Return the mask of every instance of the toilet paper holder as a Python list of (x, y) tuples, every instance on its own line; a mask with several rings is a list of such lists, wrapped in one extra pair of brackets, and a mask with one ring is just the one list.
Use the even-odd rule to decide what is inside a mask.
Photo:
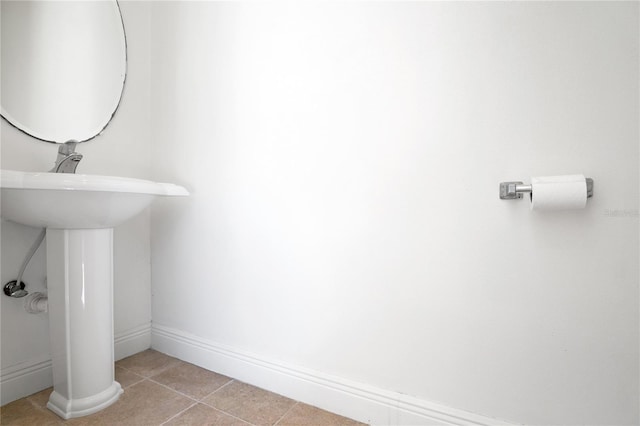
[[(522, 193), (532, 193), (532, 185), (526, 185), (519, 181), (517, 182), (504, 182), (500, 183), (500, 199), (508, 200), (515, 199), (519, 199), (523, 197)], [(587, 198), (591, 198), (593, 195), (593, 191), (594, 181), (590, 178), (586, 178), (587, 190)]]

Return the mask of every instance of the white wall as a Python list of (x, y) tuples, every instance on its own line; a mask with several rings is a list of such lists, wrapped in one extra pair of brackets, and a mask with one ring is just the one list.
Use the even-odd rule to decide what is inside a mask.
[[(150, 5), (146, 2), (120, 2), (127, 34), (129, 59), (127, 82), (119, 111), (104, 133), (94, 140), (79, 146), (77, 151), (85, 155), (76, 172), (149, 178), (149, 130), (150, 119), (149, 55)], [(115, 230), (114, 322), (115, 335), (125, 340), (116, 349), (116, 356), (124, 356), (143, 349), (150, 344), (149, 330), (151, 317), (150, 278), (149, 212), (147, 211)], [(26, 377), (34, 365), (46, 366), (49, 358), (48, 319), (45, 314), (34, 315), (26, 313), (23, 308), (23, 299), (11, 299), (2, 295), (0, 299), (1, 309), (1, 333), (2, 403), (51, 385), (47, 368), (40, 369), (38, 379)], [(1, 168), (28, 171), (46, 171), (52, 167), (56, 156), (57, 146), (32, 139), (1, 120)], [(1, 221), (1, 284), (16, 278), (18, 271), (26, 253), (38, 234), (37, 229)], [(29, 265), (24, 276), (29, 291), (45, 291), (46, 264), (44, 243)]]
[[(638, 424), (638, 410), (638, 137), (638, 3), (578, 3), (428, 2), (264, 3), (153, 2), (152, 9), (152, 135), (155, 178), (185, 184), (194, 194), (185, 203), (157, 203), (152, 210), (153, 322), (157, 324), (272, 359), (466, 410), (526, 424)], [(498, 200), (498, 183), (507, 180), (530, 180), (530, 176), (581, 173), (595, 179), (595, 196), (584, 211), (537, 214), (529, 211), (528, 201), (510, 202)]]

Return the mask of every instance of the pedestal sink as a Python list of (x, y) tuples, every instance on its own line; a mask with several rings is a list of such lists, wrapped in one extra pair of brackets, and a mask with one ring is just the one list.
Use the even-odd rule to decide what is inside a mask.
[(113, 228), (142, 211), (158, 196), (186, 196), (190, 193), (184, 188), (176, 185), (129, 178), (74, 174), (36, 173), (2, 170), (0, 177), (1, 203), (1, 218), (33, 227), (46, 227), (46, 243), (50, 333), (54, 389), (46, 406), (64, 419), (92, 414), (114, 403), (123, 391), (119, 383), (114, 380), (113, 299)]

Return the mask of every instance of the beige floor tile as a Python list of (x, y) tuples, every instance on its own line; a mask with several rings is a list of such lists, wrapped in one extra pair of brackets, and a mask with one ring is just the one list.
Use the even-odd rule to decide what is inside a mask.
[(46, 408), (50, 396), (53, 391), (53, 387), (51, 387), (31, 395), (26, 398), (37, 406), (41, 408)]
[(52, 426), (62, 424), (62, 420), (52, 412), (37, 406), (25, 398), (24, 398), (8, 404), (0, 408), (0, 424), (6, 426)]
[(124, 389), (140, 381), (144, 380), (144, 377), (134, 373), (131, 371), (118, 366), (115, 366), (115, 381), (119, 382), (123, 389)]
[(240, 382), (234, 381), (215, 392), (203, 400), (203, 402), (215, 408), (219, 409), (256, 425), (272, 425), (284, 415), (295, 403), (295, 401), (280, 395)]
[(249, 424), (206, 405), (201, 404), (197, 404), (165, 424), (165, 426), (245, 426)]
[[(106, 409), (93, 415), (64, 421), (45, 407), (53, 389), (49, 388), (22, 399), (0, 407), (0, 425), (48, 426), (67, 425), (105, 425), (158, 426), (167, 421), (167, 425), (221, 425), (246, 426), (250, 423), (256, 425), (273, 425), (276, 421), (279, 426), (333, 426), (338, 425), (351, 426), (363, 424), (255, 387), (178, 360), (155, 351), (149, 350), (118, 362), (115, 369), (116, 378), (126, 390), (119, 401)], [(135, 371), (154, 377), (146, 379)], [(201, 404), (195, 401), (204, 398)]]
[(174, 358), (153, 350), (149, 349), (116, 362), (116, 366), (119, 367), (125, 368), (136, 374), (146, 377), (150, 377), (183, 362)]
[(198, 400), (203, 398), (230, 381), (231, 379), (225, 376), (212, 372), (191, 364), (185, 363), (181, 363), (149, 378)]
[(365, 425), (364, 424), (348, 418), (340, 416), (318, 408), (303, 403), (299, 403), (289, 411), (277, 424), (279, 426), (346, 426)]
[(67, 424), (78, 425), (91, 425), (156, 426), (166, 421), (195, 402), (191, 399), (185, 397), (158, 384), (145, 380), (127, 388), (116, 403), (98, 413), (85, 417), (69, 420)]

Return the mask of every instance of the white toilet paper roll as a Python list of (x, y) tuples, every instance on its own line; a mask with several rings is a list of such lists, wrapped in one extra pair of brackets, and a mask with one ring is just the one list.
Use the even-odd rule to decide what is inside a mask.
[(585, 175), (566, 175), (564, 176), (558, 176), (536, 177), (532, 178), (531, 206), (531, 210), (542, 211), (553, 211), (560, 210), (581, 209), (585, 208), (587, 199), (587, 187)]

